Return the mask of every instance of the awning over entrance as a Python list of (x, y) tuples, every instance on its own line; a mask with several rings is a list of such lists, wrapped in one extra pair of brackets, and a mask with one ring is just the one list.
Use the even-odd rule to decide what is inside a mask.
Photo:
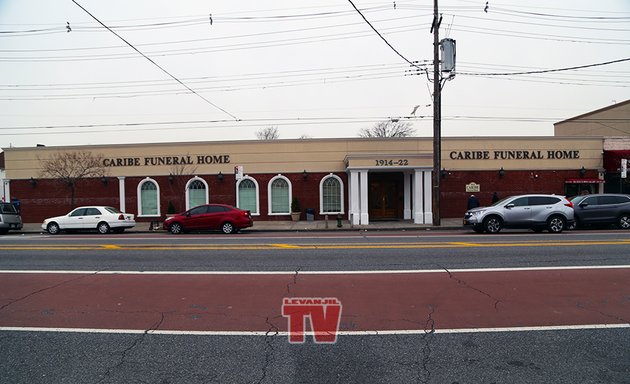
[(565, 180), (566, 185), (567, 184), (583, 184), (600, 183), (604, 183), (604, 179), (584, 178), (580, 178), (578, 179), (569, 179)]

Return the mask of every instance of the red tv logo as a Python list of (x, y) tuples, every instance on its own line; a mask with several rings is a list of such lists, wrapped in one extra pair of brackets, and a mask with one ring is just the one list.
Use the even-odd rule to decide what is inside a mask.
[(288, 317), (289, 321), (288, 328), (289, 343), (304, 343), (305, 339), (305, 318), (309, 317), (315, 343), (335, 343), (337, 339), (337, 334), (341, 317), (342, 306), (340, 301), (335, 298), (283, 298), (282, 313), (283, 317)]

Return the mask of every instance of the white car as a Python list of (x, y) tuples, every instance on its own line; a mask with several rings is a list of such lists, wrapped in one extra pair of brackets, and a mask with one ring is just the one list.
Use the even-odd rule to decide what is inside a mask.
[(53, 235), (65, 230), (96, 230), (102, 234), (106, 234), (111, 230), (115, 233), (122, 233), (125, 229), (134, 227), (136, 225), (133, 214), (124, 213), (115, 208), (107, 206), (83, 206), (73, 210), (65, 216), (59, 216), (45, 219), (42, 225), (42, 229)]

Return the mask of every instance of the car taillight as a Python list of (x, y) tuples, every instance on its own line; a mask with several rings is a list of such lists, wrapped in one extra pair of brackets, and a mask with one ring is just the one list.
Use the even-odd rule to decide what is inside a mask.
[(573, 208), (574, 206), (572, 202), (573, 201), (568, 201), (567, 199), (567, 201), (564, 205), (568, 207)]
[(242, 210), (241, 215), (247, 217), (249, 215), (248, 211), (243, 211)]
[(124, 220), (124, 215), (122, 214), (120, 214), (118, 218), (118, 220)]

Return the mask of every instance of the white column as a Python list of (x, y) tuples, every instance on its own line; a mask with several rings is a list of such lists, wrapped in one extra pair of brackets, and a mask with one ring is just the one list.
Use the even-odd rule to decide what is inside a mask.
[(126, 212), (126, 204), (125, 183), (125, 177), (118, 177), (119, 181), (119, 207), (120, 211), (125, 212)]
[(423, 195), (423, 171), (415, 168), (413, 176), (413, 219), (415, 224), (425, 224), (424, 208)]
[(359, 175), (358, 171), (350, 170), (349, 173), (350, 182), (349, 183), (349, 219), (352, 223), (352, 225), (359, 225), (360, 221), (359, 208), (360, 199), (359, 180)]
[(403, 218), (406, 220), (412, 219), (411, 200), (411, 181), (412, 175), (406, 172), (403, 174), (404, 180), (404, 214)]
[(424, 204), (424, 224), (433, 224), (432, 203), (432, 188), (433, 188), (432, 184), (431, 171), (423, 171), (424, 183), (424, 200), (423, 198)]
[(363, 169), (360, 173), (360, 225), (369, 225), (368, 200), (368, 171)]

